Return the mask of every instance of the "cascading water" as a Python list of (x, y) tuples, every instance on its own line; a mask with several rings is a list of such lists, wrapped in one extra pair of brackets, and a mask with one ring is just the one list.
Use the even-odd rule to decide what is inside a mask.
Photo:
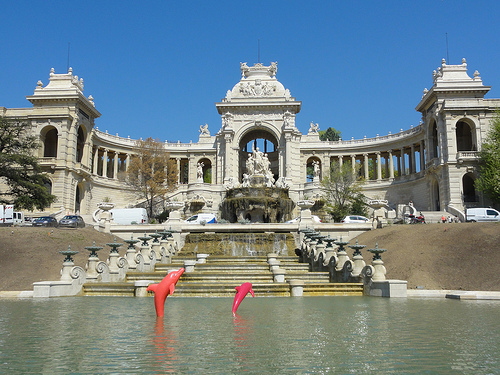
[(236, 256), (262, 256), (272, 252), (278, 253), (280, 255), (294, 255), (294, 250), (295, 242), (293, 234), (289, 233), (191, 233), (186, 236), (184, 247), (182, 249), (182, 255), (191, 255), (197, 252), (213, 255)]

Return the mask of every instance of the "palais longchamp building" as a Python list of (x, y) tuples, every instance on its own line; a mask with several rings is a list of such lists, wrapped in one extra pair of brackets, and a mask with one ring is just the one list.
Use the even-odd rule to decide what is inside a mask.
[[(199, 140), (195, 143), (165, 142), (163, 147), (177, 163), (179, 181), (176, 190), (165, 197), (165, 201), (184, 202), (183, 214), (187, 216), (195, 212), (218, 212), (228, 189), (244, 185), (255, 166), (263, 166), (264, 184), (287, 189), (292, 201), (321, 198), (320, 180), (327, 174), (332, 163), (350, 163), (364, 178), (364, 194), (370, 198), (387, 200), (390, 207), (411, 201), (419, 211), (445, 211), (458, 216), (468, 207), (486, 205), (484, 198), (475, 190), (474, 182), (477, 177), (478, 154), (496, 110), (500, 105), (500, 99), (483, 99), (490, 87), (484, 85), (477, 70), (470, 78), (465, 59), (458, 65), (447, 65), (443, 59), (440, 67), (433, 72), (433, 86), (426, 90), (415, 109), (422, 114), (420, 125), (399, 132), (370, 138), (333, 141), (320, 141), (317, 124), (311, 123), (307, 134), (303, 134), (296, 128), (296, 119), (302, 104), (276, 79), (277, 63), (253, 65), (241, 64), (241, 79), (215, 106), (221, 117), (220, 127), (210, 130), (207, 125), (199, 126)], [(40, 139), (39, 162), (51, 179), (51, 192), (58, 197), (46, 213), (72, 212), (90, 215), (97, 209), (97, 204), (109, 197), (118, 209), (141, 204), (141, 199), (123, 180), (137, 141), (98, 130), (95, 120), (101, 116), (91, 96), (84, 96), (83, 81), (70, 70), (65, 74), (56, 74), (52, 68), (47, 86), (39, 81), (32, 95), (26, 97), (33, 108), (0, 108), (0, 115), (9, 118), (18, 118), (31, 124), (32, 130)], [(248, 163), (258, 157), (259, 164)]]

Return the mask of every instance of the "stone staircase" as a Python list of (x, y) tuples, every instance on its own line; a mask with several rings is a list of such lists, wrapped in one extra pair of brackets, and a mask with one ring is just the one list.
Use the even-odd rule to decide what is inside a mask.
[[(228, 256), (209, 256), (206, 263), (196, 264), (194, 272), (185, 272), (177, 283), (174, 295), (176, 297), (233, 297), (235, 293), (235, 287), (245, 282), (251, 282), (256, 296), (291, 296), (289, 280), (300, 280), (304, 283), (303, 296), (363, 296), (363, 283), (329, 283), (329, 272), (310, 272), (308, 263), (298, 263), (298, 257), (288, 256), (280, 256), (276, 259), (280, 262), (279, 268), (286, 270), (285, 282), (275, 282), (265, 256), (232, 257)], [(136, 294), (135, 281), (149, 280), (155, 283), (160, 282), (169, 270), (182, 268), (185, 260), (195, 260), (195, 257), (175, 256), (170, 264), (156, 264), (154, 272), (129, 272), (125, 282), (119, 283), (86, 283), (83, 287), (83, 295), (116, 296), (132, 296)]]

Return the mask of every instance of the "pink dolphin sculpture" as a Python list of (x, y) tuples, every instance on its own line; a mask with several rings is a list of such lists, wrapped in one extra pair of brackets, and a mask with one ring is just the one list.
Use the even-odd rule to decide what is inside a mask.
[(254, 292), (252, 289), (252, 284), (248, 282), (245, 282), (247, 283), (243, 283), (241, 286), (234, 288), (237, 292), (234, 299), (233, 304), (233, 306), (232, 311), (234, 317), (241, 302), (249, 292), (251, 293), (252, 297), (255, 297)]
[(173, 271), (169, 273), (164, 278), (160, 283), (152, 284), (148, 285), (147, 291), (154, 291), (154, 300), (156, 312), (158, 317), (164, 317), (164, 307), (165, 301), (168, 295), (172, 295), (175, 289), (175, 285), (185, 270), (184, 268), (181, 268), (177, 271)]

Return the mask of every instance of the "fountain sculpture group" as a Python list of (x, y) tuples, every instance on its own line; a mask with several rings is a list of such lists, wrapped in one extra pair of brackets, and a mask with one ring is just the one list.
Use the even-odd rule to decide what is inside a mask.
[(244, 221), (255, 222), (282, 222), (291, 219), (291, 214), (294, 208), (294, 204), (288, 195), (288, 189), (289, 187), (284, 178), (280, 178), (276, 181), (270, 167), (270, 162), (267, 154), (260, 151), (258, 147), (253, 147), (246, 162), (246, 173), (243, 174), (241, 183), (233, 179), (229, 179), (225, 184), (226, 192), (226, 196), (221, 205), (221, 214), (222, 218), (230, 222), (240, 222)]

